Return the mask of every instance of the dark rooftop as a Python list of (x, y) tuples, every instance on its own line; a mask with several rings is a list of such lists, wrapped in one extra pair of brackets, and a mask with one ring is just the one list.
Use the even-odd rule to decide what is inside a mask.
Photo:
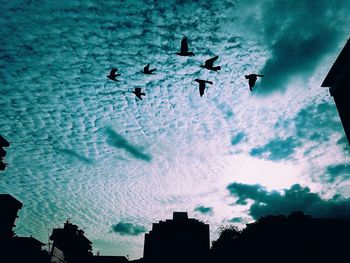
[(335, 85), (338, 81), (342, 81), (344, 78), (349, 77), (350, 63), (350, 39), (349, 39), (336, 60), (330, 70), (323, 82), (321, 86), (324, 87), (331, 87)]
[(6, 206), (6, 207), (14, 205), (15, 207), (16, 205), (18, 209), (21, 209), (23, 204), (11, 195), (9, 194), (0, 194), (0, 205), (1, 207)]

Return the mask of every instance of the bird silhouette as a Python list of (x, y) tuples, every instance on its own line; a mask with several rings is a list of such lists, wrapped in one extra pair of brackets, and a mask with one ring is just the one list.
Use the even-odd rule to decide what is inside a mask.
[(188, 49), (188, 45), (187, 38), (188, 37), (184, 36), (181, 42), (181, 47), (180, 52), (178, 52), (175, 54), (182, 56), (194, 56), (194, 53), (193, 52), (189, 52)]
[(220, 66), (216, 66), (214, 67), (213, 65), (215, 60), (217, 60), (219, 56), (216, 56), (212, 58), (205, 61), (205, 64), (200, 66), (201, 67), (205, 68), (209, 70), (217, 71), (221, 69), (221, 67)]
[(199, 91), (201, 98), (203, 95), (206, 87), (206, 83), (210, 84), (214, 84), (212, 83), (214, 82), (210, 81), (197, 79), (193, 80), (199, 83)]
[(145, 96), (146, 94), (142, 92), (141, 93), (141, 88), (136, 88), (134, 89), (136, 90), (132, 91), (136, 96), (137, 97), (141, 100), (142, 100), (142, 96)]
[(259, 77), (264, 77), (264, 75), (252, 74), (248, 75), (245, 75), (245, 78), (249, 80), (249, 87), (251, 92), (252, 90), (252, 89), (254, 86), (256, 82), (258, 76)]
[(152, 72), (155, 71), (156, 69), (157, 68), (151, 69), (149, 69), (150, 65), (151, 64), (147, 64), (144, 68), (143, 72), (142, 70), (141, 72), (145, 74), (156, 74)]
[(107, 75), (108, 78), (114, 81), (120, 81), (115, 78), (119, 76), (122, 74), (116, 74), (117, 70), (117, 68), (113, 68), (110, 72), (109, 75)]

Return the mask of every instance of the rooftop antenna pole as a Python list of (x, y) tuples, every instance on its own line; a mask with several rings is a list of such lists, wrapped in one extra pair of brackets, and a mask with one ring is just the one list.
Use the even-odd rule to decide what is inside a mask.
[(48, 248), (49, 254), (51, 252), (51, 248), (50, 235), (50, 229), (49, 228), (47, 229), (48, 233)]

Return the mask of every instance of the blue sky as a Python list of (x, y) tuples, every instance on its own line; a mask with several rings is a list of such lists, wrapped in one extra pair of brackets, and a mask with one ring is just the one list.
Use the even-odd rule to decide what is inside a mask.
[[(212, 240), (217, 237), (219, 227), (233, 222), (244, 224), (267, 212), (286, 213), (295, 208), (302, 208), (317, 216), (345, 216), (338, 213), (340, 207), (347, 212), (350, 192), (349, 148), (332, 98), (327, 89), (319, 87), (349, 36), (349, 1), (290, 1), (276, 0), (254, 1), (56, 1), (27, 1), (4, 1), (0, 18), (1, 49), (0, 76), (1, 82), (0, 113), (1, 134), (11, 143), (6, 158), (9, 167), (1, 173), (0, 192), (12, 194), (24, 203), (15, 231), (20, 235), (32, 235), (46, 242), (48, 229), (62, 225), (68, 217), (82, 228), (93, 243), (94, 250), (106, 255), (130, 255), (131, 259), (142, 256), (144, 231), (150, 231), (152, 223), (172, 217), (172, 211), (188, 211), (190, 216), (210, 223)], [(189, 58), (176, 56), (183, 34), (187, 36), (190, 48), (197, 56)], [(218, 72), (210, 72), (198, 66), (213, 55), (219, 55), (217, 62), (223, 69)], [(260, 73), (266, 76), (257, 82), (256, 89), (250, 93), (244, 74)], [(213, 81), (201, 99), (196, 77)], [(139, 72), (148, 63), (157, 68), (157, 75), (146, 76)], [(105, 77), (114, 66), (121, 74), (118, 84)], [(130, 91), (140, 86), (147, 93), (143, 101), (139, 101)], [(300, 192), (301, 200), (292, 196)], [(282, 209), (274, 209), (276, 202)]]

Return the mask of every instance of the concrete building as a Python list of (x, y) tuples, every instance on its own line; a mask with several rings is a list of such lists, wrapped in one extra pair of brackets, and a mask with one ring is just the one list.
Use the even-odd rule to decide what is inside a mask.
[(209, 225), (195, 219), (189, 218), (186, 212), (174, 212), (172, 220), (161, 221), (158, 223), (154, 223), (151, 231), (145, 234), (144, 249), (144, 256), (143, 258), (144, 262), (201, 262), (208, 256), (210, 247), (209, 229)]
[(126, 258), (127, 257), (122, 256), (93, 256), (88, 263), (126, 263), (130, 261)]
[(22, 203), (12, 196), (8, 194), (0, 194), (0, 262), (7, 262), (16, 263), (25, 262), (48, 263), (48, 253), (41, 249), (45, 244), (36, 239), (32, 237), (20, 237), (16, 236), (13, 230), (14, 224), (17, 217), (18, 210), (22, 208)]
[(22, 208), (22, 203), (12, 196), (8, 194), (0, 194), (0, 240), (2, 240), (10, 238), (14, 236), (13, 227), (15, 227), (15, 221), (18, 216), (17, 217), (18, 210)]
[(329, 87), (330, 93), (333, 97), (346, 135), (347, 139), (350, 145), (350, 40), (348, 40), (346, 44), (328, 73), (321, 86), (324, 87)]
[(67, 220), (63, 228), (54, 228), (49, 240), (53, 240), (52, 248), (50, 255), (50, 262), (55, 263), (73, 263), (88, 262), (92, 257), (92, 248), (91, 243), (84, 235), (84, 231), (79, 229), (78, 230), (78, 226), (71, 223)]

